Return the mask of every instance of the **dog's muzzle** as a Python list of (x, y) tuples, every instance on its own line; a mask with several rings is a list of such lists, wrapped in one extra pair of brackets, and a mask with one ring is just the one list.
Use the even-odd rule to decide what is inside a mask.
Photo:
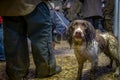
[(82, 33), (80, 31), (76, 31), (74, 35), (75, 38), (82, 38)]

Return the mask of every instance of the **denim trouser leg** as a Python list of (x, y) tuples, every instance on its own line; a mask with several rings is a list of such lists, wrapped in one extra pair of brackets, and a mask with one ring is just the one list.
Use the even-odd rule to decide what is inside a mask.
[(12, 17), (3, 17), (4, 21), (4, 42), (5, 46), (6, 62), (6, 70), (8, 75), (10, 79), (11, 80), (20, 80), (27, 74), (29, 66), (29, 54), (27, 42), (27, 36), (30, 38), (32, 47), (32, 52), (34, 60), (36, 67), (36, 73), (37, 77), (45, 77), (50, 75), (54, 73), (55, 73), (56, 64), (55, 59), (52, 48), (52, 29), (50, 16), (49, 11), (45, 4), (44, 3), (40, 3), (33, 12), (28, 15), (24, 16)]
[(28, 37), (30, 38), (32, 47), (32, 52), (34, 60), (36, 67), (36, 71), (37, 77), (43, 77), (53, 74), (55, 72), (56, 64), (55, 59), (52, 48), (52, 30), (51, 19), (49, 10), (44, 3), (42, 3), (34, 10), (36, 11), (32, 11), (34, 12), (30, 14), (25, 17), (26, 20), (28, 25)]
[(5, 60), (4, 48), (3, 43), (3, 28), (1, 23), (0, 26), (0, 60)]
[(27, 74), (29, 65), (29, 55), (28, 51), (27, 38), (27, 28), (25, 24), (24, 19), (23, 17), (3, 17), (4, 22), (3, 26), (4, 25), (3, 29), (4, 31), (4, 45), (6, 46), (4, 46), (6, 57), (6, 71), (10, 79), (11, 80), (20, 80)]

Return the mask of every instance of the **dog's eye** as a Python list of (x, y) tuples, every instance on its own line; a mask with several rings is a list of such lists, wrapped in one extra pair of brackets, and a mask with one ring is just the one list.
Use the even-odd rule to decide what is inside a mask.
[(75, 26), (79, 25), (78, 24), (77, 21), (74, 25)]
[(87, 29), (87, 25), (85, 23), (81, 23), (81, 24), (84, 28), (86, 30)]
[(82, 26), (87, 26), (83, 23), (81, 23)]
[(77, 25), (75, 25), (71, 27), (73, 28), (71, 29), (75, 30), (77, 27)]

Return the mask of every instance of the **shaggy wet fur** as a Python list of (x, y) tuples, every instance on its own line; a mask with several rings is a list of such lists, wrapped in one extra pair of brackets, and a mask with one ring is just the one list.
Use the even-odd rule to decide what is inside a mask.
[(97, 69), (98, 61), (98, 54), (102, 52), (103, 52), (109, 57), (111, 61), (110, 60), (110, 65), (112, 68), (112, 64), (114, 60), (115, 62), (117, 67), (116, 70), (116, 75), (120, 75), (120, 73), (118, 69), (120, 69), (120, 52), (118, 55), (118, 42), (116, 38), (115, 38), (113, 34), (106, 32), (103, 33), (98, 30), (96, 31), (92, 25), (92, 24), (87, 21), (83, 20), (76, 20), (72, 22), (71, 22), (70, 26), (67, 32), (67, 36), (69, 36), (69, 40), (67, 41), (71, 40), (71, 43), (69, 44), (73, 43), (74, 52), (78, 62), (78, 71), (77, 80), (81, 80), (83, 65), (86, 60), (89, 60), (91, 63), (90, 78), (91, 80), (95, 80), (95, 70)]

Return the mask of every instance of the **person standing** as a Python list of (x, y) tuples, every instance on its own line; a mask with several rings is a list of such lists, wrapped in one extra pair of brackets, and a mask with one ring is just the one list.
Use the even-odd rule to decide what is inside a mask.
[(4, 49), (3, 42), (3, 21), (1, 15), (0, 18), (0, 61), (5, 61)]
[(41, 78), (48, 77), (60, 72), (61, 71), (61, 67), (56, 65), (56, 62), (55, 57), (53, 53), (52, 44), (52, 30), (50, 14), (48, 2), (48, 0), (10, 0), (12, 1), (6, 0), (2, 0), (0, 3), (0, 15), (3, 16), (3, 22), (4, 28), (3, 26), (4, 36), (4, 43), (6, 58), (6, 71), (9, 80), (24, 80), (29, 71), (29, 55), (27, 38), (29, 38), (31, 41), (32, 53), (34, 61), (36, 68), (36, 72), (35, 77), (37, 78)]
[(57, 11), (59, 11), (63, 13), (63, 0), (51, 0), (54, 4), (54, 9)]
[(79, 12), (80, 14), (82, 4), (81, 3), (79, 0), (66, 0), (64, 3), (64, 10), (65, 16), (69, 19), (67, 20), (72, 21), (76, 19), (79, 19)]
[(105, 6), (103, 9), (104, 20), (103, 25), (104, 23), (104, 28), (108, 31), (113, 33), (113, 23), (114, 9), (114, 0), (104, 0)]
[(104, 31), (104, 29), (102, 25), (103, 24), (100, 24), (103, 18), (102, 5), (102, 1), (100, 0), (80, 0), (82, 3), (82, 11), (81, 12), (83, 20), (84, 19), (91, 22), (95, 29), (101, 29), (99, 30)]

